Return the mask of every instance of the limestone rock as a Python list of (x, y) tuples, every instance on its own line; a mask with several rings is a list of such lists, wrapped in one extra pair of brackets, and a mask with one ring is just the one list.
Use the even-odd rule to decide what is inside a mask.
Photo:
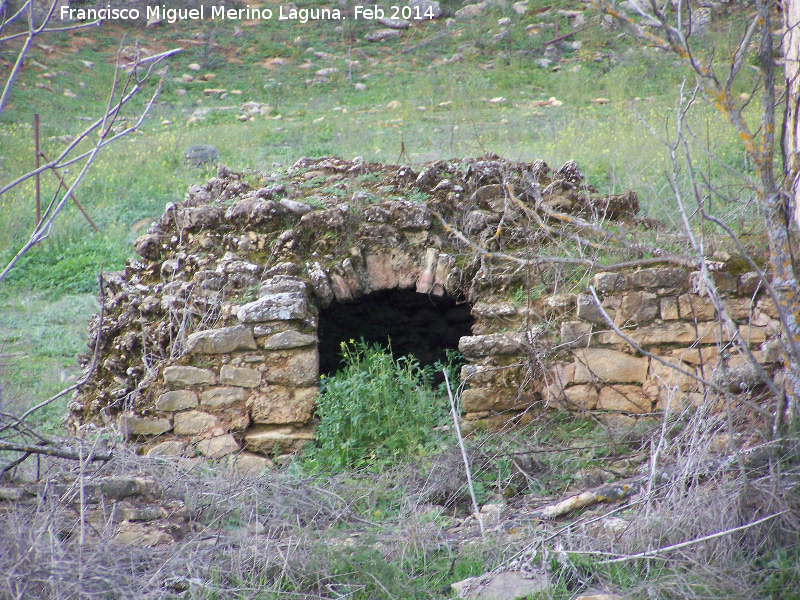
[(461, 400), (464, 411), (470, 413), (485, 411), (495, 411), (499, 412), (509, 410), (518, 410), (526, 407), (531, 402), (531, 398), (522, 393), (516, 388), (495, 387), (497, 388), (473, 388), (465, 389), (462, 393)]
[(163, 411), (178, 411), (190, 408), (195, 408), (198, 404), (198, 398), (195, 392), (188, 390), (177, 390), (164, 393), (156, 399), (155, 406), (156, 410)]
[(319, 373), (319, 356), (317, 348), (307, 350), (293, 351), (282, 351), (270, 352), (265, 358), (264, 364), (266, 368), (264, 374), (264, 378), (271, 383), (292, 386), (311, 386), (316, 384)]
[[(305, 295), (307, 292), (307, 283), (298, 277), (286, 275), (274, 275), (265, 280), (259, 287), (259, 297), (263, 297), (275, 294), (284, 293), (299, 293)], [(284, 265), (291, 265), (294, 263), (284, 263)]]
[(706, 321), (714, 319), (716, 315), (716, 310), (710, 299), (706, 297), (702, 298), (694, 294), (684, 294), (678, 297), (678, 306), (680, 317), (689, 320)]
[(411, 9), (411, 16), (412, 20), (429, 20), (439, 18), (443, 12), (438, 1), (434, 0), (410, 0), (406, 3)]
[(630, 281), (634, 287), (652, 290), (662, 290), (668, 293), (680, 293), (686, 291), (689, 286), (689, 281), (687, 273), (684, 269), (671, 267), (654, 268), (637, 271), (630, 276)]
[(629, 289), (630, 285), (628, 276), (623, 273), (609, 272), (603, 272), (593, 275), (592, 284), (599, 294), (612, 293)]
[(651, 411), (652, 401), (643, 394), (641, 387), (630, 385), (605, 386), (600, 390), (597, 405), (597, 409), (633, 413), (646, 413)]
[(509, 571), (500, 573), (488, 573), (478, 577), (469, 578), (451, 585), (452, 590), (456, 593), (458, 598), (464, 598), (472, 600), (516, 600), (539, 594), (550, 587), (546, 574), (538, 575), (532, 578), (518, 571)]
[[(598, 306), (591, 294), (581, 294), (577, 296), (576, 306), (577, 304), (577, 309), (576, 313), (579, 318), (596, 324), (606, 325), (606, 322), (601, 310)], [(613, 320), (614, 314), (612, 310), (609, 315)]]
[(377, 42), (382, 41), (388, 38), (400, 37), (400, 32), (394, 29), (382, 28), (371, 32), (365, 35), (364, 39), (369, 42)]
[(261, 384), (261, 372), (256, 370), (242, 367), (237, 367), (229, 365), (223, 365), (220, 371), (220, 383), (224, 384), (246, 388), (254, 388)]
[(225, 434), (225, 435), (208, 438), (200, 441), (196, 447), (199, 453), (209, 458), (217, 459), (239, 451), (239, 446), (232, 434)]
[(146, 456), (181, 456), (185, 450), (186, 444), (179, 441), (165, 441), (154, 446), (147, 451)]
[(165, 418), (143, 417), (131, 414), (123, 414), (120, 419), (120, 426), (123, 432), (126, 432), (128, 437), (139, 436), (150, 436), (159, 435), (167, 432), (172, 429), (172, 424), (170, 420)]
[(226, 354), (237, 350), (256, 349), (256, 344), (250, 328), (243, 326), (229, 327), (196, 332), (187, 337), (187, 348), (189, 352), (208, 354)]
[(561, 342), (564, 346), (576, 348), (585, 347), (589, 346), (591, 339), (592, 324), (579, 321), (568, 321), (561, 324)]
[(231, 463), (236, 470), (243, 475), (248, 476), (257, 476), (266, 469), (270, 469), (274, 467), (274, 462), (266, 457), (251, 453), (252, 452), (243, 451), (231, 457)]
[(323, 309), (328, 307), (334, 298), (333, 290), (327, 275), (318, 262), (306, 263), (309, 279), (315, 294), (319, 301), (318, 306)]
[(267, 390), (254, 393), (248, 401), (253, 422), (264, 424), (283, 424), (308, 422), (311, 418), (317, 394), (317, 387), (299, 388), (291, 391), (284, 386), (270, 385)]
[(165, 382), (170, 385), (176, 386), (184, 386), (189, 387), (203, 385), (210, 385), (215, 383), (215, 377), (214, 373), (208, 370), (189, 366), (169, 366), (164, 369), (163, 373)]
[(416, 284), (416, 289), (417, 293), (428, 294), (431, 290), (435, 280), (435, 268), (438, 262), (438, 256), (439, 252), (437, 248), (427, 248), (424, 261), (424, 265)]
[(162, 239), (160, 235), (150, 234), (145, 234), (136, 239), (134, 246), (135, 251), (142, 257), (149, 260), (157, 260), (161, 253), (161, 249)]
[(246, 449), (257, 454), (270, 455), (277, 450), (279, 453), (294, 452), (302, 448), (304, 444), (314, 439), (313, 431), (309, 430), (296, 430), (291, 427), (276, 428), (263, 430), (253, 428), (245, 433), (244, 441)]
[(216, 409), (228, 407), (238, 402), (243, 402), (245, 398), (243, 388), (237, 387), (215, 387), (206, 390), (200, 394), (200, 404), (204, 406)]
[(662, 320), (677, 320), (679, 317), (678, 305), (677, 300), (673, 297), (667, 296), (659, 299), (659, 306), (660, 316)]
[(487, 334), (489, 335), (471, 336), (465, 336), (459, 339), (459, 350), (466, 358), (477, 358), (485, 356), (514, 354), (521, 351), (521, 343), (518, 336), (506, 334)]
[(316, 336), (302, 333), (292, 330), (288, 330), (271, 336), (261, 341), (260, 344), (265, 350), (279, 350), (303, 347), (316, 344), (317, 340)]
[(590, 383), (595, 380), (614, 383), (643, 382), (647, 376), (648, 366), (648, 358), (638, 358), (625, 353), (613, 350), (595, 348), (575, 351), (575, 369), (574, 382), (579, 383)]
[(176, 435), (197, 435), (211, 430), (219, 425), (219, 420), (214, 416), (208, 413), (195, 410), (184, 412), (176, 413), (174, 420), (174, 426), (173, 430)]
[(652, 321), (658, 314), (658, 310), (657, 295), (646, 292), (631, 292), (623, 295), (619, 310), (616, 315), (615, 321), (620, 325), (628, 323), (634, 323), (638, 324)]
[(385, 27), (392, 29), (396, 29), (400, 30), (409, 28), (412, 24), (408, 21), (404, 19), (398, 18), (391, 18), (385, 17), (377, 20), (378, 22)]
[(237, 314), (239, 319), (242, 323), (249, 323), (280, 320), (305, 319), (308, 315), (308, 308), (305, 296), (298, 292), (286, 292), (266, 296), (240, 307)]
[(596, 388), (593, 385), (585, 384), (572, 386), (564, 389), (562, 403), (567, 410), (593, 410), (597, 407), (599, 395)]
[(483, 14), (488, 7), (486, 2), (479, 2), (481, 3), (467, 5), (460, 9), (455, 12), (455, 17), (458, 19), (463, 19), (475, 17)]

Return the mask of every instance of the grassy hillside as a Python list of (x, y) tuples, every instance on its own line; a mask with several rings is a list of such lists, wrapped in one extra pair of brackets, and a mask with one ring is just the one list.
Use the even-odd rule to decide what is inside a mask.
[[(665, 207), (670, 196), (663, 172), (670, 167), (664, 149), (640, 122), (645, 119), (661, 134), (669, 134), (679, 86), (686, 74), (672, 60), (603, 28), (592, 14), (585, 28), (571, 29), (569, 20), (557, 11), (574, 3), (531, 0), (525, 17), (494, 6), (476, 18), (424, 23), (379, 43), (366, 42), (363, 36), (381, 25), (359, 21), (278, 22), (217, 21), (164, 24), (152, 29), (112, 25), (53, 35), (32, 51), (0, 123), (0, 182), (29, 170), (33, 160), (32, 114), (41, 113), (43, 150), (51, 158), (93, 117), (101, 114), (112, 82), (117, 52), (129, 58), (137, 45), (143, 55), (177, 47), (184, 49), (169, 62), (164, 89), (142, 129), (103, 154), (76, 193), (102, 231), (96, 235), (71, 205), (48, 242), (26, 261), (6, 285), (65, 293), (91, 290), (101, 257), (109, 268), (118, 268), (130, 253), (130, 242), (170, 202), (182, 199), (187, 184), (205, 179), (210, 173), (184, 165), (182, 151), (192, 144), (211, 143), (220, 149), (220, 161), (237, 170), (271, 170), (273, 163), (288, 163), (306, 155), (362, 156), (369, 161), (398, 162), (402, 143), (411, 162), (495, 152), (508, 158), (527, 160), (542, 158), (555, 167), (574, 157), (592, 184), (604, 191), (638, 190), (645, 214), (673, 222), (675, 217)], [(7, 259), (33, 225), (32, 180), (0, 198), (0, 228), (8, 234), (0, 242), (0, 256)], [(735, 138), (712, 108), (699, 105), (690, 115), (698, 137), (735, 169), (744, 169)], [(555, 45), (561, 58), (546, 68), (538, 64), (555, 33), (576, 32)], [(249, 120), (241, 121), (239, 106), (249, 101), (270, 107)], [(729, 15), (716, 34), (721, 40), (740, 25), (738, 15)], [(721, 185), (730, 183), (730, 174), (711, 165), (707, 174)], [(45, 202), (56, 192), (56, 180), (45, 176), (42, 195)], [(5, 61), (14, 59), (13, 46), (1, 50)], [(739, 83), (744, 94), (750, 82), (746, 76)], [(444, 6), (449, 15), (459, 6), (451, 3)], [(227, 90), (207, 96), (205, 89)]]

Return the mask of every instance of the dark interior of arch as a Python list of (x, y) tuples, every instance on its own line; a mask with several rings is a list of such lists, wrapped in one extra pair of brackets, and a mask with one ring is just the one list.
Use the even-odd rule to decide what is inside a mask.
[(320, 311), (318, 332), (319, 340), (320, 374), (330, 375), (342, 367), (340, 343), (363, 338), (368, 344), (378, 343), (385, 346), (390, 340), (393, 355), (397, 357), (413, 354), (423, 366), (446, 358), (446, 349), (457, 349), (459, 337), (471, 335), (471, 327), (474, 322), (469, 304), (457, 301), (449, 297), (437, 298), (410, 290), (385, 290), (371, 293), (349, 303), (333, 303), (326, 309)]

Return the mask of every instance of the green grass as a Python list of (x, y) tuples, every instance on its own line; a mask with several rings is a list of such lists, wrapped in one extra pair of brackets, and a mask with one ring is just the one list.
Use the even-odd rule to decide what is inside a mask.
[[(81, 372), (76, 360), (77, 354), (86, 351), (87, 321), (98, 308), (94, 295), (88, 294), (63, 296), (55, 301), (44, 295), (28, 294), (22, 295), (1, 293), (0, 298), (0, 380), (4, 411), (21, 412), (31, 405), (38, 403), (77, 381)], [(45, 431), (54, 431), (58, 429), (68, 397), (64, 397), (29, 418), (28, 424), (40, 427)]]

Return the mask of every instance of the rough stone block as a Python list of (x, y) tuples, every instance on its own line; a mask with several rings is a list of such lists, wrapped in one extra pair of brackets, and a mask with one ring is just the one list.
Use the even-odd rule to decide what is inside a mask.
[(264, 455), (270, 455), (277, 450), (278, 453), (294, 452), (300, 450), (304, 444), (314, 439), (314, 431), (310, 428), (296, 430), (291, 427), (278, 427), (280, 428), (260, 429), (254, 428), (245, 432), (244, 441), (246, 449), (254, 453)]
[(266, 354), (264, 362), (265, 366), (264, 377), (268, 382), (282, 385), (303, 387), (315, 385), (319, 374), (319, 355), (316, 348), (301, 350), (290, 350), (270, 352)]
[(313, 335), (304, 334), (294, 330), (287, 330), (269, 337), (260, 341), (260, 345), (266, 350), (278, 350), (295, 348), (313, 345), (317, 345), (317, 337)]
[[(716, 322), (707, 322), (698, 325), (699, 344), (708, 344), (725, 343), (730, 341), (731, 337), (727, 327)], [(739, 327), (739, 332), (744, 340), (750, 344), (760, 344), (767, 340), (766, 332), (766, 328), (745, 325)]]
[(461, 398), (462, 406), (465, 412), (495, 411), (518, 410), (524, 409), (531, 404), (532, 398), (526, 396), (523, 391), (516, 388), (498, 388), (470, 388), (463, 391)]
[(174, 428), (173, 430), (176, 435), (197, 435), (211, 430), (219, 425), (219, 420), (213, 415), (200, 411), (194, 410), (176, 414), (174, 420)]
[(308, 306), (305, 294), (298, 292), (285, 292), (265, 296), (253, 302), (240, 306), (237, 314), (240, 322), (245, 323), (266, 322), (264, 321), (304, 319), (308, 316)]
[[(439, 249), (435, 248), (427, 248), (423, 268), (417, 281), (416, 286), (417, 293), (428, 294), (431, 290), (435, 280), (435, 270), (438, 260)], [(369, 272), (369, 260), (367, 263)]]
[(312, 263), (306, 263), (308, 275), (311, 285), (318, 300), (318, 307), (325, 309), (330, 305), (334, 298), (333, 291), (330, 282), (326, 273), (322, 267), (317, 261)]
[(226, 354), (238, 350), (256, 349), (256, 344), (250, 328), (243, 326), (237, 326), (196, 332), (187, 337), (187, 347), (189, 352), (207, 354)]
[[(589, 294), (582, 294), (577, 296), (577, 308), (576, 313), (578, 318), (594, 323), (606, 325), (606, 322), (601, 310), (597, 305), (593, 297)], [(614, 319), (614, 310), (607, 311), (612, 320)]]
[(476, 358), (493, 355), (504, 355), (515, 354), (521, 351), (521, 345), (519, 336), (507, 334), (487, 334), (489, 335), (471, 336), (465, 336), (460, 338), (459, 343), (459, 350), (466, 358)]
[(666, 296), (659, 299), (660, 317), (661, 319), (666, 321), (671, 320), (677, 320), (679, 317), (678, 305), (676, 297)]
[(604, 386), (600, 391), (597, 405), (598, 409), (631, 413), (646, 413), (651, 411), (652, 405), (651, 400), (643, 394), (642, 388), (630, 385)]
[(523, 364), (503, 365), (486, 365), (466, 364), (461, 367), (461, 380), (468, 382), (470, 386), (477, 387), (495, 386), (502, 387), (519, 387), (522, 383), (528, 371), (527, 366)]
[(719, 351), (716, 346), (710, 346), (699, 349), (697, 348), (691, 348), (677, 349), (672, 352), (673, 361), (678, 360), (692, 365), (696, 365), (714, 363), (718, 357)]
[(757, 309), (768, 316), (773, 319), (779, 319), (779, 314), (778, 310), (775, 305), (770, 298), (766, 297), (758, 300), (756, 305)]
[(241, 474), (247, 476), (257, 476), (266, 469), (270, 469), (274, 467), (274, 462), (266, 457), (251, 453), (252, 452), (243, 451), (231, 457), (231, 465)]
[(259, 297), (263, 298), (269, 296), (282, 293), (298, 293), (305, 296), (307, 292), (307, 283), (301, 279), (286, 275), (278, 275), (269, 278), (262, 282), (259, 288)]
[(595, 387), (588, 384), (578, 385), (566, 388), (563, 392), (563, 398), (561, 402), (564, 408), (568, 410), (593, 410), (597, 407), (598, 399), (598, 393)]
[(730, 297), (724, 301), (727, 311), (731, 318), (737, 321), (747, 321), (751, 316), (754, 310), (754, 306), (750, 298), (740, 298)]
[(200, 396), (200, 404), (207, 407), (214, 408), (222, 408), (227, 407), (238, 402), (243, 402), (245, 397), (243, 388), (237, 387), (216, 387), (205, 390)]
[(254, 388), (261, 384), (261, 374), (258, 370), (241, 367), (237, 367), (229, 365), (223, 365), (220, 371), (220, 383), (224, 384), (246, 388)]
[(472, 316), (477, 319), (506, 319), (513, 318), (517, 315), (517, 310), (513, 303), (509, 302), (486, 303), (482, 302), (478, 302), (473, 305), (471, 311)]
[(709, 298), (687, 293), (678, 297), (678, 305), (680, 317), (687, 320), (707, 321), (712, 320), (716, 317), (716, 310), (713, 304)]
[(201, 454), (209, 458), (217, 459), (239, 451), (241, 449), (232, 434), (227, 434), (202, 440), (196, 444), (197, 451)]
[(615, 319), (617, 325), (621, 325), (627, 323), (645, 323), (653, 320), (658, 314), (657, 296), (651, 293), (638, 291), (627, 293), (622, 296), (620, 307), (616, 314)]
[(263, 424), (283, 424), (308, 422), (311, 418), (317, 394), (317, 387), (299, 388), (292, 391), (280, 385), (273, 385), (262, 391), (255, 392), (248, 401), (253, 422)]
[(623, 273), (607, 272), (602, 272), (594, 275), (592, 281), (592, 285), (599, 294), (603, 294), (612, 293), (625, 290), (630, 288), (630, 282), (627, 275)]
[(441, 297), (447, 293), (451, 293), (456, 289), (459, 284), (459, 277), (454, 256), (444, 253), (440, 253), (438, 257), (435, 275), (435, 280), (431, 292), (434, 296)]
[[(718, 293), (722, 294), (732, 292), (736, 292), (738, 282), (736, 277), (727, 273), (720, 271), (715, 271), (711, 273), (711, 278)], [(700, 271), (696, 271), (689, 274), (690, 289), (695, 293), (701, 296), (708, 296), (708, 288), (704, 279)]]
[(147, 451), (146, 456), (180, 456), (182, 455), (186, 445), (184, 442), (176, 441), (165, 441), (154, 446)]
[(684, 269), (671, 267), (656, 268), (644, 269), (631, 274), (630, 279), (633, 287), (651, 290), (658, 290), (660, 295), (664, 295), (668, 293), (682, 293), (688, 289), (689, 281), (687, 273)]
[(688, 344), (694, 342), (697, 336), (693, 323), (674, 321), (660, 324), (653, 324), (640, 327), (624, 332), (630, 337), (643, 346), (647, 346), (665, 344)]
[(352, 292), (342, 276), (334, 271), (329, 274), (332, 291), (337, 302), (341, 303), (345, 303), (353, 300)]
[(757, 272), (752, 271), (741, 274), (738, 278), (737, 283), (737, 294), (741, 296), (753, 296), (761, 283), (761, 280)]
[(647, 376), (648, 362), (647, 358), (638, 358), (618, 351), (605, 349), (587, 349), (574, 351), (575, 369), (574, 382), (579, 383), (590, 383), (596, 380), (614, 383), (643, 382)]
[(580, 321), (569, 321), (561, 323), (561, 343), (567, 347), (576, 348), (584, 348), (589, 346), (591, 341), (592, 324)]
[[(662, 388), (672, 389), (676, 388), (683, 392), (697, 391), (699, 385), (696, 379), (691, 377), (663, 364), (657, 360), (651, 358), (649, 378), (657, 387)], [(690, 372), (695, 371), (689, 365), (679, 365), (684, 369)], [(667, 362), (674, 362), (670, 357), (663, 357)]]
[(127, 432), (127, 437), (140, 436), (150, 436), (159, 435), (167, 432), (172, 429), (172, 423), (169, 419), (152, 417), (143, 417), (131, 414), (125, 414), (120, 417), (120, 426), (123, 432)]
[(165, 382), (170, 385), (178, 387), (183, 386), (190, 387), (202, 385), (211, 385), (215, 383), (215, 374), (209, 370), (188, 366), (169, 366), (164, 369), (163, 373)]
[(178, 411), (190, 408), (195, 408), (198, 404), (198, 398), (195, 392), (188, 390), (176, 390), (167, 392), (161, 395), (156, 399), (155, 406), (156, 410), (163, 411)]

